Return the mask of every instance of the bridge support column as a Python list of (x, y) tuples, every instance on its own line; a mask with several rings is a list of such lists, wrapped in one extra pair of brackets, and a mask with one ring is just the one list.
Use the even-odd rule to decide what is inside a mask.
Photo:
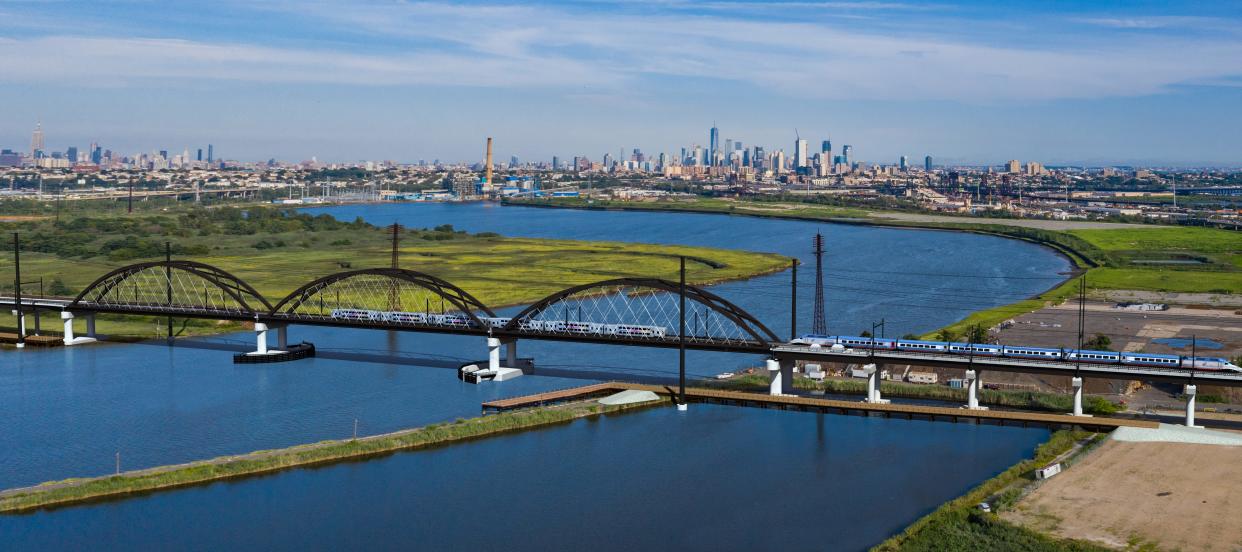
[(505, 365), (508, 367), (518, 367), (517, 348), (517, 339), (512, 339), (505, 342)]
[(495, 371), (498, 371), (501, 366), (500, 363), (500, 356), (501, 340), (498, 338), (487, 337), (488, 357), (488, 369)]
[(264, 323), (256, 322), (254, 326), (256, 334), (256, 351), (251, 354), (262, 355), (268, 354), (267, 339), (268, 326)]
[(287, 350), (288, 346), (288, 325), (281, 325), (277, 327), (277, 340), (278, 342), (277, 347), (281, 350)]
[(982, 388), (981, 373), (975, 370), (966, 370), (965, 379), (967, 384), (968, 400), (966, 408), (972, 410), (985, 410), (988, 408), (979, 406), (978, 397)]
[(770, 383), (769, 393), (774, 396), (783, 394), (782, 375), (780, 369), (780, 362), (776, 359), (768, 359), (764, 362), (768, 372)]
[(94, 313), (88, 313), (86, 316), (86, 325), (87, 337), (93, 339), (97, 338), (96, 334), (95, 325), (95, 317)]
[(96, 340), (91, 336), (83, 337), (79, 337), (75, 336), (73, 324), (75, 316), (72, 312), (66, 311), (61, 311), (61, 317), (64, 325), (63, 338), (63, 345), (68, 346), (92, 342)]
[(1091, 417), (1083, 413), (1083, 379), (1080, 377), (1073, 377), (1071, 383), (1073, 390), (1073, 410), (1071, 415), (1082, 417)]
[(879, 404), (885, 404), (891, 402), (881, 398), (880, 379), (881, 370), (878, 364), (867, 364), (862, 368), (867, 375), (867, 397), (864, 402)]
[(1185, 385), (1184, 392), (1187, 397), (1186, 412), (1186, 427), (1202, 427), (1195, 425), (1195, 413), (1197, 386), (1193, 385)]
[[(19, 317), (17, 310), (13, 310), (12, 314), (17, 317), (17, 329), (18, 335), (24, 337), (26, 334), (25, 315), (24, 311)], [(14, 345), (18, 348), (23, 348), (25, 343), (19, 342)]]

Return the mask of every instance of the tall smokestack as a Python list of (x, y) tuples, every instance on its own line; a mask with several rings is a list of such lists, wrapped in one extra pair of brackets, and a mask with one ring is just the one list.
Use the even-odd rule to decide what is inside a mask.
[(492, 180), (493, 176), (492, 145), (492, 137), (488, 137), (487, 140), (485, 166), (486, 176), (485, 185), (485, 189), (491, 190), (493, 184)]

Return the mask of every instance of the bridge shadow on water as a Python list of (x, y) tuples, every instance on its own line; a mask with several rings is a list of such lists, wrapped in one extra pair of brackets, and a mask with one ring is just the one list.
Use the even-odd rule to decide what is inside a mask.
[[(325, 348), (316, 346), (316, 358), (339, 361), (432, 368), (455, 372), (464, 364), (472, 362), (487, 362), (483, 359), (473, 359), (440, 355), (431, 356), (344, 348)], [(677, 383), (676, 373), (651, 370), (639, 371), (617, 367), (594, 365), (540, 365), (536, 363), (534, 370), (528, 374), (538, 376), (595, 381), (622, 381), (649, 384), (662, 384)], [(218, 338), (179, 338), (171, 345), (177, 348), (242, 353), (254, 350), (250, 342), (225, 340)], [(168, 340), (157, 338), (128, 343), (135, 345), (168, 348)], [(231, 357), (222, 357), (221, 361), (231, 362)], [(690, 380), (701, 378), (687, 375)]]

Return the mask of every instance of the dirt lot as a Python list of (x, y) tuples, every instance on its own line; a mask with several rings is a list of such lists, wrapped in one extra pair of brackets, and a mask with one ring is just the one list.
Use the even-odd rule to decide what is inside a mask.
[(1110, 441), (1063, 473), (1049, 480), (1018, 503), (1016, 509), (1003, 513), (1005, 518), (1038, 530), (1066, 537), (1090, 540), (1120, 547), (1143, 541), (1155, 543), (1163, 549), (1242, 551), (1242, 463), (1242, 448), (1211, 445)]
[[(1108, 336), (1114, 350), (1190, 355), (1189, 339), (1194, 336), (1200, 344), (1196, 352), (1201, 356), (1218, 356), (1232, 358), (1242, 353), (1242, 316), (1233, 310), (1173, 307), (1166, 311), (1137, 312), (1115, 309), (1113, 303), (1088, 302), (1085, 329), (1087, 340), (1099, 333)], [(1068, 303), (1015, 317), (1015, 324), (1000, 331), (998, 341), (1002, 343), (1071, 348), (1077, 345), (1077, 303)], [(1026, 382), (1037, 382), (1046, 389), (1065, 391), (1069, 378), (1015, 375), (1015, 379)], [(1125, 391), (1125, 382), (1119, 382), (1087, 379), (1087, 393), (1120, 393)], [(1236, 402), (1242, 402), (1242, 390), (1225, 390), (1201, 388), (1200, 394), (1217, 394)], [(1180, 347), (1153, 341), (1165, 338), (1183, 339)], [(1177, 392), (1177, 386), (1163, 386), (1164, 395)], [(1220, 345), (1217, 349), (1208, 348), (1207, 340)]]

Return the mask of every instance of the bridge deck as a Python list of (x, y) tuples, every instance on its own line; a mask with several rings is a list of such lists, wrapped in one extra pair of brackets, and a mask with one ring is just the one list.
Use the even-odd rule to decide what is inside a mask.
[[(686, 388), (688, 401), (794, 410), (814, 411), (845, 414), (856, 413), (877, 413), (889, 416), (926, 419), (942, 419), (956, 421), (960, 419), (1055, 426), (1077, 425), (1098, 430), (1111, 430), (1120, 427), (1155, 428), (1159, 425), (1152, 421), (1097, 417), (1078, 417), (1060, 414), (997, 410), (972, 410), (948, 407), (901, 404), (874, 404), (861, 402), (786, 395), (776, 396), (756, 393), (699, 388)], [(548, 403), (576, 400), (627, 390), (644, 390), (671, 397), (677, 390), (670, 386), (609, 382), (568, 389), (485, 402), (482, 406), (484, 411), (499, 411), (536, 406)]]

